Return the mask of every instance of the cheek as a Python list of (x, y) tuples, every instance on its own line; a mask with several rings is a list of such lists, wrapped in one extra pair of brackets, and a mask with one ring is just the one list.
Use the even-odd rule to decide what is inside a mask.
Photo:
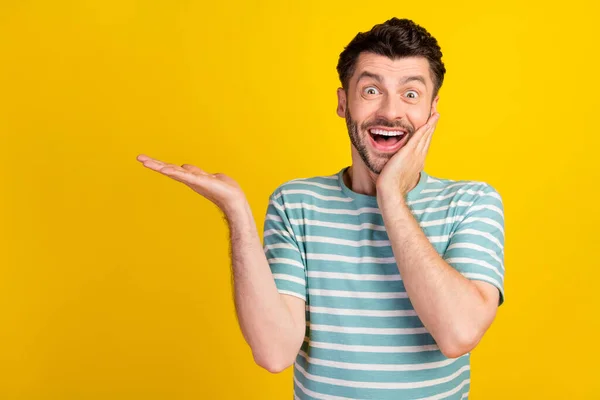
[(366, 102), (357, 102), (351, 103), (349, 109), (353, 119), (355, 121), (360, 125), (363, 122), (370, 119), (373, 119), (377, 112), (377, 106), (374, 102), (370, 103)]
[(430, 106), (422, 107), (420, 106), (413, 109), (406, 113), (409, 119), (416, 129), (417, 129), (425, 124), (429, 118)]

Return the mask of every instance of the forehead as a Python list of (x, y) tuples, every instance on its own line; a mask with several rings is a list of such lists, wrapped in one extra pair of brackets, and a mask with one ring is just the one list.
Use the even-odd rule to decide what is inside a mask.
[(380, 55), (366, 52), (360, 54), (357, 60), (351, 81), (354, 81), (365, 71), (379, 75), (386, 81), (392, 82), (396, 82), (405, 77), (410, 76), (420, 75), (424, 77), (429, 89), (433, 86), (428, 60), (424, 57), (408, 57), (393, 59)]

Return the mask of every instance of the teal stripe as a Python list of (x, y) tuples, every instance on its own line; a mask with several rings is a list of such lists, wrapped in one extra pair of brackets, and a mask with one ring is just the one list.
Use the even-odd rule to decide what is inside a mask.
[(339, 315), (334, 315), (311, 313), (310, 318), (310, 322), (317, 324), (327, 324), (354, 327), (394, 328), (413, 328), (422, 327), (423, 325), (420, 319), (416, 316), (388, 317), (355, 316)]
[[(362, 334), (329, 332), (317, 331), (311, 329), (310, 334), (311, 340), (317, 342), (351, 345), (372, 346), (416, 346), (435, 345), (435, 341), (429, 333), (415, 334), (388, 335)], [(384, 353), (385, 351), (379, 352)]]
[(315, 358), (332, 361), (336, 361), (348, 363), (377, 364), (409, 365), (422, 363), (424, 364), (448, 360), (439, 350), (416, 353), (362, 353), (325, 349), (313, 347), (309, 348), (307, 343), (305, 342), (302, 348), (305, 352)]
[[(442, 376), (450, 376), (457, 370), (470, 364), (468, 358), (460, 358), (453, 361), (450, 365), (434, 368), (412, 371), (369, 371), (366, 366), (364, 370), (347, 369), (318, 365), (311, 366), (311, 374), (343, 380), (370, 382), (405, 383), (433, 380), (437, 379)], [(297, 359), (298, 364), (306, 370), (310, 366), (304, 357), (300, 356)], [(360, 362), (356, 367), (360, 368)], [(394, 364), (382, 364), (394, 366)]]

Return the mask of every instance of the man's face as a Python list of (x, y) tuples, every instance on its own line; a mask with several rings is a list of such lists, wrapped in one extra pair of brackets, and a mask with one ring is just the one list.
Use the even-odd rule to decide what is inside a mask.
[(338, 89), (338, 115), (346, 119), (349, 134), (353, 147), (353, 153), (357, 153), (370, 171), (379, 174), (389, 159), (404, 146), (418, 128), (425, 124), (431, 114), (435, 112), (439, 96), (432, 100), (433, 83), (427, 59), (423, 57), (410, 57), (393, 60), (384, 56), (368, 53), (361, 53), (357, 61), (355, 71), (348, 84), (347, 93), (342, 89)]

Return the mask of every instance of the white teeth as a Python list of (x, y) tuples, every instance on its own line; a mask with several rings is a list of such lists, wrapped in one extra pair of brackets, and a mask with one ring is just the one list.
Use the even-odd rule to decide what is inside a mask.
[(386, 136), (400, 136), (404, 134), (404, 132), (402, 131), (388, 131), (376, 129), (373, 129), (369, 131), (374, 134)]

